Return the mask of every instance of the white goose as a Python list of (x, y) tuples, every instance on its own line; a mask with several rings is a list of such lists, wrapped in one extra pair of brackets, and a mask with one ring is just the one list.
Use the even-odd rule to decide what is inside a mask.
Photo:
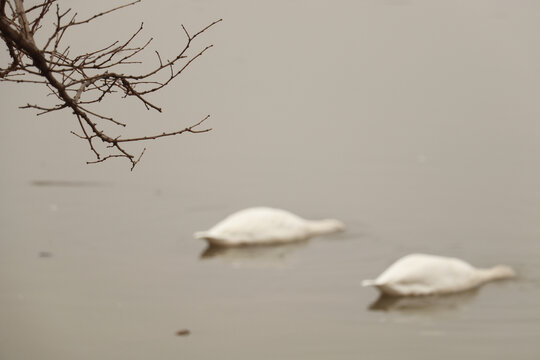
[(500, 265), (487, 269), (478, 269), (459, 259), (425, 254), (412, 254), (401, 258), (394, 263), (375, 280), (366, 280), (362, 281), (362, 286), (375, 286), (383, 293), (394, 296), (410, 296), (443, 294), (459, 292), (475, 288), (489, 281), (514, 277), (516, 273), (513, 269), (505, 265)]
[(285, 243), (308, 239), (313, 236), (335, 232), (344, 230), (344, 224), (337, 220), (330, 219), (313, 221), (304, 219), (287, 211), (279, 209), (264, 207), (256, 207), (242, 210), (232, 214), (207, 231), (203, 231), (195, 233), (196, 238), (207, 240), (210, 245), (219, 246), (234, 246)]

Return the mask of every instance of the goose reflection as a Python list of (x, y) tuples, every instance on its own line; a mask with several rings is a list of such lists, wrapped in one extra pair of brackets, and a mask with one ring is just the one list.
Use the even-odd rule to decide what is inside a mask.
[(385, 294), (381, 294), (376, 301), (369, 305), (368, 309), (372, 311), (395, 311), (405, 313), (420, 313), (448, 311), (459, 309), (474, 299), (478, 293), (478, 289), (471, 290), (453, 294), (441, 295), (415, 296), (416, 297), (402, 296), (393, 296)]
[(200, 260), (207, 260), (215, 258), (220, 258), (226, 262), (236, 266), (277, 267), (283, 266), (290, 254), (298, 250), (307, 246), (308, 241), (302, 241), (298, 242), (278, 245), (261, 245), (251, 246), (229, 247), (222, 247), (210, 245), (200, 254)]

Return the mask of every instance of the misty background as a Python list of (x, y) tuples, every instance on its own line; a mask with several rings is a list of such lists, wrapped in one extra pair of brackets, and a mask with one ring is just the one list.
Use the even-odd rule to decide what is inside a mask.
[[(540, 256), (540, 122), (540, 3), (533, 1), (289, 1), (265, 2), (204, 0), (144, 2), (95, 21), (72, 35), (73, 50), (96, 49), (113, 40), (126, 39), (144, 22), (143, 40), (155, 37), (143, 60), (155, 63), (154, 49), (172, 57), (185, 41), (181, 23), (193, 33), (219, 18), (224, 19), (194, 43), (193, 53), (211, 43), (215, 46), (193, 63), (177, 81), (151, 99), (165, 110), (161, 115), (131, 101), (106, 102), (101, 109), (128, 124), (127, 134), (150, 134), (183, 128), (211, 114), (205, 124), (213, 128), (210, 133), (181, 135), (130, 147), (147, 151), (132, 173), (129, 162), (110, 160), (98, 165), (85, 165), (93, 157), (85, 142), (68, 133), (78, 127), (70, 112), (39, 116), (17, 106), (41, 102), (47, 92), (39, 87), (1, 83), (0, 175), (0, 356), (11, 359), (137, 359), (160, 358), (213, 359), (217, 356), (239, 359), (385, 359), (403, 356), (421, 359), (465, 357), (479, 359), (535, 359), (538, 355)], [(487, 285), (475, 293), (425, 306), (396, 305), (382, 312), (369, 310), (378, 293), (360, 286), (361, 279), (372, 278), (399, 257), (413, 251), (460, 257), (480, 267), (504, 263), (515, 267), (520, 275), (515, 281)], [(194, 231), (207, 229), (233, 211), (258, 204), (283, 208), (307, 218), (338, 218), (348, 226), (345, 234), (314, 239), (306, 243), (260, 251), (231, 250), (200, 259), (206, 245), (192, 238)], [(84, 17), (124, 2), (76, 0), (67, 4)], [(186, 337), (175, 336), (176, 331), (186, 328), (192, 333)], [(0, 54), (1, 64), (9, 63), (7, 51)]]

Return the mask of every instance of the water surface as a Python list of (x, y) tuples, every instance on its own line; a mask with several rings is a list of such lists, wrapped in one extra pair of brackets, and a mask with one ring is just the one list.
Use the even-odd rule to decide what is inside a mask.
[[(68, 133), (76, 127), (69, 113), (37, 118), (15, 106), (38, 101), (44, 95), (35, 88), (1, 87), (0, 178), (0, 357), (8, 359), (282, 359), (456, 359), (537, 359), (539, 355), (540, 240), (540, 137), (539, 4), (525, 1), (371, 1), (351, 2), (303, 1), (260, 3), (237, 1), (148, 2), (127, 10), (122, 22), (102, 21), (103, 31), (123, 37), (143, 19), (158, 48), (174, 48), (171, 37), (180, 41), (179, 21), (194, 29), (222, 17), (226, 19), (204, 39), (216, 46), (158, 100), (166, 112), (161, 116), (133, 106), (107, 109), (133, 122), (135, 132), (183, 127), (211, 113), (212, 132), (149, 143), (143, 160), (131, 174), (127, 163), (111, 162), (95, 166), (83, 164), (92, 157), (85, 145)], [(375, 277), (397, 258), (414, 251), (460, 257), (480, 267), (506, 263), (519, 271), (517, 280), (491, 283), (475, 291), (443, 298), (381, 299), (374, 289), (361, 288), (361, 279)], [(347, 224), (347, 232), (286, 246), (211, 251), (191, 234), (208, 228), (235, 210), (261, 205), (285, 208), (307, 218), (338, 218)], [(88, 32), (80, 35), (91, 44), (100, 42)]]

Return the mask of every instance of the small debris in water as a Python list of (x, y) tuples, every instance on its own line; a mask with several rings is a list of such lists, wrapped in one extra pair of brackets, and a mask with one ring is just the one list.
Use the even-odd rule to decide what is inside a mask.
[(50, 252), (44, 251), (40, 251), (38, 254), (39, 257), (42, 258), (48, 258), (52, 257), (52, 253)]
[(191, 333), (190, 330), (186, 329), (181, 329), (183, 330), (179, 330), (175, 333), (176, 335), (177, 336), (186, 336), (190, 334)]

